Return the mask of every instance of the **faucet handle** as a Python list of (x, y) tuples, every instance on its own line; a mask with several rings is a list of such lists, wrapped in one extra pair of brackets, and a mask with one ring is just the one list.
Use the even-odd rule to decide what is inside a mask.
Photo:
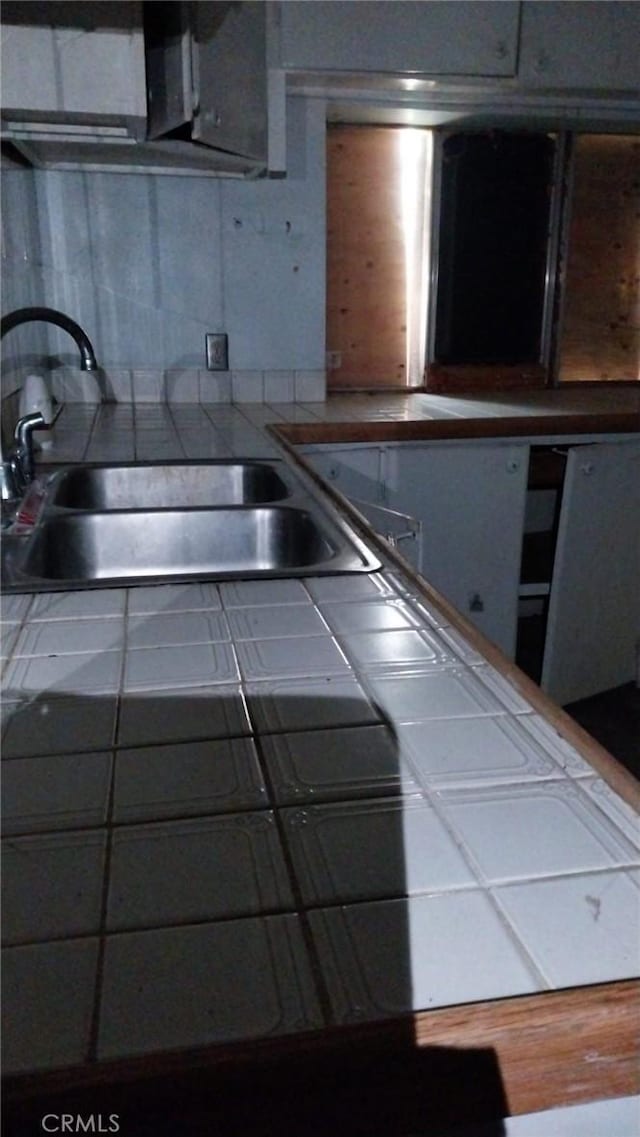
[(47, 425), (41, 412), (34, 412), (19, 419), (15, 427), (14, 438), (17, 446), (16, 455), (24, 483), (28, 484), (33, 478), (34, 472), (34, 464), (32, 435), (34, 430)]
[(45, 419), (41, 412), (37, 411), (18, 418), (15, 428), (14, 435), (14, 439), (18, 445), (27, 445), (32, 432), (40, 427), (46, 426)]

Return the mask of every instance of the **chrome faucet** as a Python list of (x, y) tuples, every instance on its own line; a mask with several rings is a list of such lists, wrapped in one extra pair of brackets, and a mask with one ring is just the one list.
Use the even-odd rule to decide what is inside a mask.
[[(43, 416), (39, 412), (19, 419), (15, 429), (14, 438), (15, 445), (6, 458), (0, 451), (0, 494), (2, 502), (10, 502), (18, 500), (34, 477), (34, 466), (32, 432), (45, 424)], [(93, 371), (98, 367), (93, 347), (87, 335), (75, 321), (63, 313), (47, 307), (28, 307), (15, 310), (0, 319), (0, 339), (15, 327), (28, 322), (41, 321), (60, 327), (72, 336), (80, 352), (80, 368), (85, 371)]]
[(1, 498), (4, 503), (18, 501), (34, 478), (33, 431), (46, 425), (44, 417), (39, 411), (20, 418), (16, 426), (14, 436), (15, 445), (1, 465), (0, 486)]
[(68, 332), (74, 339), (80, 352), (81, 359), (80, 368), (85, 371), (92, 371), (97, 369), (97, 363), (93, 347), (87, 335), (74, 320), (59, 311), (46, 307), (26, 307), (14, 311), (2, 317), (0, 324), (0, 340), (12, 329), (24, 323), (36, 321), (41, 321), (53, 324)]

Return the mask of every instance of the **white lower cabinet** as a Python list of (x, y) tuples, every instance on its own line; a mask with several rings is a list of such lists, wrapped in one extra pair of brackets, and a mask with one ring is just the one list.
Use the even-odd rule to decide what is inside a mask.
[(528, 443), (493, 442), (489, 443), (404, 444), (386, 448), (384, 478), (387, 505), (411, 515), (422, 523), (422, 551), (421, 574), (513, 659), (515, 653), (518, 613), (520, 569), (528, 474)]
[(634, 680), (637, 676), (637, 654), (640, 643), (640, 443), (624, 441), (571, 448), (568, 454), (550, 594), (541, 685), (558, 703), (566, 704)]
[[(561, 705), (634, 680), (637, 676), (640, 635), (640, 442), (633, 438), (576, 441), (565, 438), (336, 445), (308, 447), (306, 453), (322, 477), (355, 503), (375, 530), (395, 544), (408, 561), (509, 657), (516, 660)], [(559, 456), (561, 469), (544, 477), (550, 459), (556, 468)]]
[[(514, 658), (517, 632), (519, 580), (527, 481), (528, 444), (507, 442), (493, 443), (404, 443), (376, 446), (348, 445), (307, 448), (306, 454), (319, 474), (358, 506), (376, 531), (391, 539), (410, 563), (510, 656)], [(367, 511), (362, 502), (378, 507)]]

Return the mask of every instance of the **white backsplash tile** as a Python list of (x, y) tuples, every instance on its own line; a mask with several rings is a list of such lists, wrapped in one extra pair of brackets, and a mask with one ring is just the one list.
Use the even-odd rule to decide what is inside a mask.
[(104, 386), (104, 380), (99, 371), (85, 372), (78, 367), (66, 366), (61, 376), (63, 387), (63, 398), (66, 403), (101, 404), (105, 393)]
[(150, 403), (154, 404), (163, 403), (166, 398), (165, 372), (161, 369), (134, 368), (132, 372), (132, 386), (133, 400), (134, 404)]
[(165, 382), (166, 398), (169, 403), (198, 403), (200, 398), (199, 391), (199, 371), (195, 369), (171, 369), (166, 371)]
[(133, 401), (133, 390), (131, 370), (126, 368), (107, 367), (103, 371), (105, 381), (106, 395), (109, 400), (119, 404), (131, 404)]
[(322, 403), (326, 397), (326, 375), (324, 370), (295, 371), (295, 402), (300, 403)]
[(213, 372), (206, 370), (199, 370), (199, 400), (201, 404), (230, 404), (232, 400), (232, 377), (231, 372)]
[(264, 402), (270, 404), (293, 403), (295, 395), (295, 379), (293, 371), (264, 371)]
[(232, 371), (232, 399), (234, 403), (261, 403), (264, 398), (264, 384), (262, 371)]

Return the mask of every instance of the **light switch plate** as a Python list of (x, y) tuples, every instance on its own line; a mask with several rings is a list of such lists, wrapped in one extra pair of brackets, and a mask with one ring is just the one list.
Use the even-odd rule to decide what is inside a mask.
[(224, 333), (209, 333), (205, 335), (206, 347), (206, 359), (207, 369), (212, 370), (228, 370), (228, 336)]

